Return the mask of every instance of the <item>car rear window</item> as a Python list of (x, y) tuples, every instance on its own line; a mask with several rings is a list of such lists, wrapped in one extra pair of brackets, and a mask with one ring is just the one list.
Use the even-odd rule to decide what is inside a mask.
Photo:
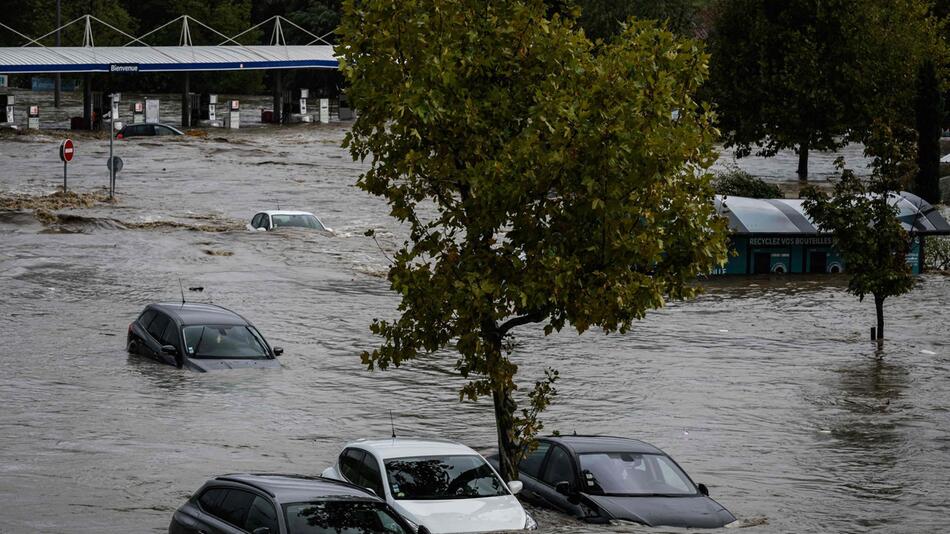
[(148, 324), (147, 330), (152, 337), (157, 341), (161, 341), (165, 329), (170, 321), (166, 315), (162, 313), (157, 313), (153, 320)]
[(139, 319), (139, 323), (142, 327), (147, 329), (150, 323), (155, 316), (157, 312), (154, 310), (149, 309), (142, 313)]

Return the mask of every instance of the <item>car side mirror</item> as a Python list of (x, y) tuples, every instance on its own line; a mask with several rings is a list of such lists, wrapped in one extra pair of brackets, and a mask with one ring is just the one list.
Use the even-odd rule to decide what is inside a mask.
[(282, 347), (274, 347), (273, 350), (273, 352), (275, 356), (279, 356), (283, 354), (284, 350)]
[(571, 490), (571, 486), (569, 482), (565, 481), (562, 481), (555, 484), (555, 491), (560, 494), (566, 496), (570, 496), (574, 493)]
[(516, 495), (521, 492), (524, 486), (522, 481), (514, 480), (508, 482), (507, 485), (512, 494)]
[(701, 494), (708, 497), (709, 495), (709, 491), (706, 485), (701, 483), (697, 485), (697, 488), (700, 494)]
[(162, 353), (169, 355), (176, 356), (178, 352), (177, 348), (172, 345), (163, 345), (161, 349)]
[(420, 525), (417, 530), (417, 534), (431, 534), (430, 530), (426, 527), (422, 525)]

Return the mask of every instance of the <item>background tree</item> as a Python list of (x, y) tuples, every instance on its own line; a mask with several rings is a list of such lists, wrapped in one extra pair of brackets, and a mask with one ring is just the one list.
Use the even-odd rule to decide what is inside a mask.
[(671, 298), (688, 298), (697, 293), (696, 279), (725, 260), (725, 222), (715, 216), (707, 168), (714, 162), (712, 117), (692, 96), (707, 74), (706, 59), (696, 44), (645, 23), (633, 23), (622, 36), (597, 49), (570, 21), (556, 14), (549, 20), (543, 0), (488, 2), (481, 0), (346, 0), (337, 51), (359, 115), (344, 143), (356, 159), (369, 159), (369, 166), (357, 186), (388, 201), (393, 216), (408, 226), (408, 239), (396, 253), (387, 279), (401, 298), (396, 319), (374, 321), (372, 328), (383, 344), (361, 356), (369, 369), (397, 366), (422, 354), (454, 347), (453, 368), (468, 381), (460, 391), (460, 399), (493, 398), (503, 477), (517, 478), (516, 464), (541, 426), (537, 414), (550, 402), (556, 371), (537, 381), (519, 415), (512, 332), (519, 326), (541, 322), (546, 334), (570, 325), (580, 333), (594, 326), (608, 332), (629, 330), (633, 322)]
[(808, 150), (834, 150), (843, 145), (842, 137), (849, 129), (847, 104), (853, 95), (855, 58), (849, 42), (854, 31), (852, 10), (860, 0), (722, 0), (717, 5), (713, 29), (710, 38), (711, 64), (710, 97), (715, 101), (725, 146), (735, 147), (738, 157), (749, 155), (755, 148), (760, 156), (771, 156), (784, 149), (795, 149), (800, 156), (797, 173), (800, 179), (808, 179)]
[[(947, 56), (945, 43), (941, 36), (942, 24), (931, 12), (930, 2), (926, 0), (868, 0), (856, 13), (857, 25), (864, 28), (859, 38), (852, 41), (858, 63), (855, 71), (861, 74), (854, 79), (855, 94), (850, 140), (864, 143), (866, 154), (878, 161), (890, 161), (893, 167), (898, 155), (907, 160), (895, 186), (899, 189), (916, 189), (917, 164), (937, 166), (939, 175), (939, 95), (927, 94), (928, 104), (921, 100), (927, 84), (936, 84), (946, 77)], [(920, 117), (921, 106), (930, 107), (923, 113), (936, 113), (930, 117)]]
[(675, 33), (686, 36), (692, 36), (697, 28), (698, 16), (701, 10), (712, 2), (709, 0), (629, 0), (620, 2), (613, 0), (578, 0), (573, 4), (580, 8), (580, 15), (576, 22), (584, 29), (587, 36), (593, 40), (600, 39), (607, 40), (621, 33), (624, 25), (632, 17), (651, 20), (664, 24)]
[(912, 189), (914, 193), (933, 204), (941, 202), (939, 186), (941, 149), (940, 151), (941, 121), (944, 114), (944, 104), (936, 69), (932, 60), (925, 62), (921, 65), (917, 79), (916, 116), (916, 127), (918, 138), (917, 163), (918, 169)]
[(911, 268), (905, 259), (911, 244), (910, 234), (899, 223), (893, 195), (896, 182), (886, 174), (894, 169), (886, 166), (869, 182), (862, 181), (850, 170), (845, 170), (830, 197), (815, 188), (807, 188), (802, 194), (805, 210), (822, 231), (832, 233), (834, 246), (845, 261), (845, 268), (850, 277), (848, 291), (863, 300), (867, 294), (873, 295), (877, 320), (876, 335), (878, 340), (883, 340), (884, 326), (883, 306), (886, 298), (903, 294), (911, 290), (914, 284)]

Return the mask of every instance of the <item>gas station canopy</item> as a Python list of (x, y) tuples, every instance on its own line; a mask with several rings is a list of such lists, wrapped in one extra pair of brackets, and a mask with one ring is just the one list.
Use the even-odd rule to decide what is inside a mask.
[(255, 46), (225, 46), (136, 46), (114, 47), (0, 47), (0, 73), (13, 74), (68, 73), (114, 73), (212, 71), (231, 71), (265, 69), (338, 69), (338, 61), (334, 56), (332, 45), (291, 46), (287, 45)]

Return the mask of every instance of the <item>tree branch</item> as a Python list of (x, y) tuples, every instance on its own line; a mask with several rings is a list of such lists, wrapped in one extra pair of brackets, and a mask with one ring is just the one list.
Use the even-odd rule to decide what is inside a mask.
[(498, 327), (498, 331), (501, 336), (504, 336), (507, 332), (516, 327), (525, 324), (539, 322), (544, 319), (545, 315), (541, 312), (532, 312), (527, 314), (509, 319)]

